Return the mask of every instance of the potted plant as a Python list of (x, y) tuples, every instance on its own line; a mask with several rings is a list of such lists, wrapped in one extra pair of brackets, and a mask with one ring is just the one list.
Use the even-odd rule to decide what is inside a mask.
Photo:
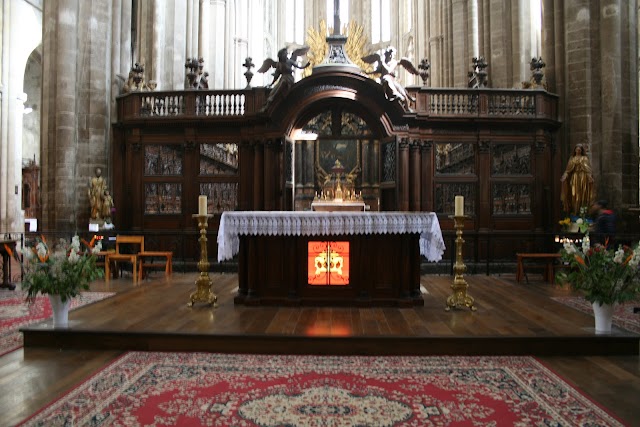
[(50, 247), (43, 235), (37, 239), (34, 246), (25, 248), (21, 251), (24, 256), (22, 289), (26, 292), (28, 301), (33, 301), (38, 293), (49, 295), (53, 312), (53, 327), (67, 327), (69, 306), (72, 298), (78, 295), (83, 290), (88, 290), (90, 281), (103, 277), (104, 271), (96, 265), (96, 255), (101, 249), (101, 242), (93, 240), (89, 243), (83, 240), (84, 248), (82, 248), (80, 238), (76, 235), (70, 241), (61, 238), (58, 243)]
[(580, 291), (592, 305), (596, 321), (596, 333), (605, 333), (611, 331), (611, 321), (615, 304), (635, 299), (640, 293), (640, 246), (631, 247), (622, 245), (617, 248), (610, 248), (606, 245), (598, 244), (591, 246), (588, 232), (586, 232), (579, 245), (569, 240), (565, 240), (561, 253), (561, 258), (567, 269), (557, 273), (556, 278), (559, 283), (569, 283), (573, 289)]

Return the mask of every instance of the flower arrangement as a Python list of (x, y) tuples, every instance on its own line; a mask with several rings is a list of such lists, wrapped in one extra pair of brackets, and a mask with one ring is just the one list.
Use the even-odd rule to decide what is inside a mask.
[[(64, 302), (78, 295), (81, 290), (88, 290), (90, 282), (104, 276), (104, 271), (96, 265), (96, 255), (101, 249), (101, 241), (93, 239), (89, 242), (83, 241), (85, 248), (81, 248), (81, 240), (76, 234), (70, 242), (61, 238), (56, 246), (50, 247), (43, 235), (36, 239), (36, 244), (31, 247), (26, 247), (20, 250), (24, 258), (24, 263), (21, 262), (23, 273), (22, 289), (27, 292), (27, 300), (32, 301), (38, 293), (53, 295), (59, 295), (63, 303)], [(16, 255), (15, 259), (21, 260)]]
[(579, 210), (578, 215), (570, 215), (558, 221), (558, 223), (562, 228), (564, 230), (570, 232), (577, 232), (586, 233), (589, 229), (593, 221), (587, 217), (588, 207), (582, 206)]
[(565, 218), (557, 222), (564, 230), (568, 229), (571, 223), (571, 218), (569, 217), (565, 217)]
[(588, 232), (584, 235), (580, 247), (570, 241), (565, 241), (561, 250), (561, 258), (569, 270), (557, 272), (556, 279), (561, 283), (569, 283), (574, 289), (582, 291), (589, 302), (603, 304), (615, 304), (635, 299), (640, 293), (640, 244), (633, 248), (626, 246), (620, 246), (616, 249), (610, 248), (605, 245), (598, 244), (591, 246)]

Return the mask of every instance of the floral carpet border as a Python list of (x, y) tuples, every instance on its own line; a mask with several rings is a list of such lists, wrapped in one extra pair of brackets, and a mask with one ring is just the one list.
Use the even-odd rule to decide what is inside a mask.
[(363, 426), (526, 425), (578, 425), (621, 426), (619, 421), (532, 357), (487, 357), (437, 356), (421, 357), (235, 355), (231, 354), (129, 352), (24, 422), (25, 426), (79, 425), (246, 426), (297, 426), (330, 427), (346, 425)]
[[(38, 295), (33, 303), (25, 303), (26, 293), (19, 290), (10, 291), (6, 291), (0, 291), (0, 356), (15, 350), (23, 346), (23, 335), (19, 330), (21, 327), (38, 322), (52, 317), (52, 311), (48, 296)], [(116, 294), (113, 292), (83, 292), (77, 297), (72, 299), (71, 304), (71, 310), (108, 298)]]
[[(634, 307), (640, 306), (640, 301), (633, 301), (615, 305), (612, 323), (616, 326), (637, 334), (640, 334), (640, 314), (633, 312)], [(552, 299), (563, 304), (587, 314), (593, 316), (593, 309), (590, 303), (582, 297), (552, 297)]]

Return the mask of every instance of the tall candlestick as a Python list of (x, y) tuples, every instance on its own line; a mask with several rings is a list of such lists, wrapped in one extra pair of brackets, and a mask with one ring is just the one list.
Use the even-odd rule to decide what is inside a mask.
[(207, 196), (205, 195), (200, 195), (199, 198), (199, 207), (198, 214), (201, 215), (206, 215), (208, 210), (207, 207)]
[(464, 197), (460, 195), (459, 196), (455, 196), (455, 206), (454, 215), (457, 216), (464, 216)]

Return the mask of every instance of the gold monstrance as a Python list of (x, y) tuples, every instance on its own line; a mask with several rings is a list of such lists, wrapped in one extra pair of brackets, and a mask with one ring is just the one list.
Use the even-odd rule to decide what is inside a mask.
[(190, 301), (187, 305), (191, 307), (196, 302), (204, 302), (208, 304), (216, 306), (217, 297), (212, 291), (212, 281), (209, 276), (209, 270), (210, 264), (208, 260), (207, 249), (207, 239), (206, 234), (208, 225), (208, 221), (213, 215), (199, 213), (191, 216), (197, 219), (200, 232), (200, 237), (199, 237), (201, 257), (198, 263), (198, 270), (200, 271), (200, 275), (196, 281), (197, 290), (190, 295)]

